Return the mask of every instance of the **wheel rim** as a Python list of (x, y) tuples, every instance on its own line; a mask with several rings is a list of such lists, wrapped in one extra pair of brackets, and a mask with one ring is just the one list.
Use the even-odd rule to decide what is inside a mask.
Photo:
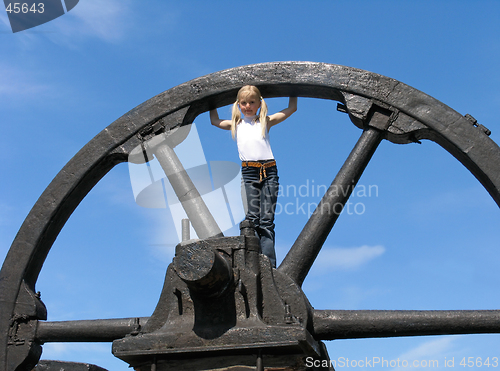
[[(131, 150), (141, 143), (141, 135), (161, 119), (166, 129), (189, 124), (202, 112), (232, 103), (237, 90), (244, 84), (257, 85), (265, 97), (296, 96), (336, 100), (345, 106), (353, 122), (361, 127), (375, 105), (395, 116), (387, 128), (380, 128), (385, 139), (398, 143), (407, 143), (423, 139), (434, 141), (454, 156), (479, 180), (498, 205), (500, 205), (500, 148), (475, 124), (449, 107), (424, 93), (393, 79), (369, 72), (343, 66), (309, 62), (280, 62), (244, 66), (218, 72), (192, 80), (159, 94), (130, 111), (107, 127), (79, 151), (57, 175), (38, 200), (22, 225), (10, 249), (0, 273), (0, 329), (4, 335), (0, 349), (0, 365), (7, 365), (7, 352), (10, 329), (16, 316), (26, 316), (30, 319), (44, 319), (44, 307), (35, 294), (35, 284), (46, 257), (55, 239), (69, 217), (89, 191), (118, 163), (126, 162)], [(29, 297), (31, 308), (22, 314), (21, 298), (24, 294)], [(298, 263), (292, 260), (288, 266), (296, 267)]]

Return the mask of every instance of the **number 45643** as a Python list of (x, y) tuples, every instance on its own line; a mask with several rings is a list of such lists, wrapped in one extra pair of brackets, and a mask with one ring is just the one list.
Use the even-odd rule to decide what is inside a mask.
[(26, 3), (9, 3), (6, 9), (7, 12), (12, 13), (18, 14), (19, 13), (25, 13), (25, 14), (30, 12), (35, 13), (43, 13), (44, 11), (44, 3), (33, 4), (31, 7)]
[(498, 357), (489, 357), (484, 360), (480, 357), (463, 357), (460, 363), (461, 366), (466, 367), (476, 367), (476, 368), (485, 366), (486, 367), (497, 367), (499, 366)]

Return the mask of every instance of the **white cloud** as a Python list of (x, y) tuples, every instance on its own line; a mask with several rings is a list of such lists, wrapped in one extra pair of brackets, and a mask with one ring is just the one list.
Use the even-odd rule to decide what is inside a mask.
[(128, 364), (113, 356), (111, 352), (111, 343), (47, 343), (43, 345), (42, 360), (56, 360), (68, 362), (74, 362), (95, 365), (102, 367), (108, 370), (130, 370)]
[(11, 31), (11, 27), (8, 18), (7, 13), (0, 12), (0, 22), (4, 24), (6, 31), (3, 32), (8, 32), (7, 30)]
[(44, 358), (47, 359), (56, 359), (60, 358), (63, 354), (70, 352), (72, 347), (72, 344), (68, 343), (49, 343), (45, 345), (44, 344), (43, 350)]
[[(421, 370), (428, 369), (431, 364), (435, 366), (439, 365), (440, 368), (444, 366), (445, 368), (444, 362), (447, 355), (450, 355), (453, 350), (454, 343), (457, 339), (457, 337), (447, 336), (445, 337), (441, 337), (425, 342), (414, 348), (398, 356), (398, 359), (407, 361), (409, 365), (413, 365), (412, 370)], [(400, 367), (392, 369), (395, 371), (398, 370), (408, 369), (406, 368)]]
[(366, 264), (381, 255), (385, 252), (385, 248), (379, 245), (375, 246), (369, 246), (365, 245), (360, 247), (348, 248), (324, 248), (320, 253), (315, 263), (315, 268), (322, 270), (328, 269), (329, 271), (334, 269), (341, 270), (347, 270), (356, 269)]
[(33, 97), (40, 94), (47, 94), (51, 88), (50, 86), (42, 83), (35, 82), (35, 77), (25, 69), (21, 69), (4, 63), (0, 65), (1, 76), (0, 81), (0, 96), (4, 99), (8, 99), (14, 97), (21, 97), (26, 98)]
[[(97, 38), (106, 42), (115, 43), (124, 39), (128, 31), (133, 28), (136, 23), (137, 16), (131, 8), (132, 4), (132, 0), (107, 0), (104, 5), (103, 2), (98, 0), (86, 0), (80, 2), (72, 10), (61, 16), (51, 21), (33, 28), (17, 33), (16, 44), (25, 48), (31, 48), (34, 44), (39, 45), (41, 37), (45, 37), (57, 44), (63, 45), (65, 47), (73, 48), (84, 39), (88, 38), (93, 39)], [(12, 33), (8, 17), (4, 14), (0, 14), (0, 24), (4, 33)]]
[(123, 37), (131, 20), (129, 6), (130, 8), (130, 1), (122, 0), (107, 0), (104, 7), (102, 1), (98, 0), (86, 0), (78, 3), (76, 7), (64, 16), (68, 22), (64, 25), (73, 29), (73, 31), (77, 31), (90, 36), (94, 36), (109, 42), (117, 41)]
[(69, 356), (75, 354), (83, 354), (86, 352), (96, 354), (106, 355), (110, 353), (110, 347), (109, 343), (47, 343), (43, 345), (43, 350), (42, 359), (57, 360), (63, 360)]
[(78, 3), (76, 7), (66, 14), (51, 22), (50, 26), (58, 32), (47, 33), (46, 36), (57, 44), (62, 44), (69, 47), (74, 46), (76, 42), (80, 41), (84, 38), (97, 38), (106, 42), (116, 43), (122, 40), (133, 23), (132, 11), (130, 9), (131, 0), (107, 0), (105, 4), (98, 0), (85, 0)]

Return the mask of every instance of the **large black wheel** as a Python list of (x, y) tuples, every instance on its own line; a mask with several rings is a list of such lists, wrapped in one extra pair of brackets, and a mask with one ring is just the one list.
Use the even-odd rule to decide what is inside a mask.
[[(265, 97), (298, 96), (339, 101), (339, 109), (348, 113), (353, 123), (362, 130), (360, 139), (331, 186), (356, 183), (381, 140), (404, 144), (426, 139), (433, 141), (450, 153), (472, 173), (500, 206), (500, 148), (488, 137), (486, 130), (469, 117), (465, 117), (430, 96), (396, 80), (369, 72), (343, 66), (309, 62), (280, 62), (244, 66), (222, 71), (198, 78), (168, 90), (133, 109), (107, 127), (79, 151), (52, 181), (31, 210), (13, 242), (0, 273), (0, 370), (30, 370), (38, 360), (41, 353), (39, 323), (46, 319), (46, 310), (35, 289), (38, 276), (53, 242), (74, 210), (93, 187), (117, 164), (128, 161), (132, 150), (158, 130), (169, 130), (192, 123), (200, 113), (232, 103), (238, 89), (245, 84), (257, 85)], [(277, 270), (301, 286), (339, 214), (327, 209), (331, 206), (346, 203), (349, 194), (340, 199), (328, 191), (324, 198)], [(392, 325), (403, 318), (418, 321), (424, 316), (428, 323), (430, 317), (421, 313), (380, 312), (376, 313), (357, 313), (353, 311), (315, 311), (315, 336), (320, 340), (350, 337), (376, 337), (392, 331)], [(487, 312), (453, 313), (451, 322), (445, 323), (436, 318), (433, 326), (419, 330), (421, 334), (442, 333), (499, 332), (497, 311)], [(133, 331), (137, 323), (124, 320), (109, 322), (109, 332), (105, 324), (101, 324), (101, 332), (95, 336), (112, 340)], [(460, 325), (465, 315), (481, 319), (481, 326), (474, 328)], [(376, 319), (383, 325), (369, 333), (363, 323)], [(457, 327), (453, 331), (453, 320)]]

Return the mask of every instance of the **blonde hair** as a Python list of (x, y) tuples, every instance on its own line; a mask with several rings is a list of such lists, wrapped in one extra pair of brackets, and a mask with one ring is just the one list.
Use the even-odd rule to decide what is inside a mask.
[(261, 103), (259, 115), (259, 121), (262, 127), (262, 137), (265, 137), (267, 130), (267, 111), (268, 113), (267, 105), (261, 95), (259, 90), (256, 86), (250, 85), (243, 86), (238, 92), (237, 98), (232, 108), (231, 131), (233, 139), (235, 138), (236, 126), (240, 123), (241, 119), (241, 113), (239, 107), (239, 103), (240, 99), (245, 98), (249, 96), (255, 96)]

